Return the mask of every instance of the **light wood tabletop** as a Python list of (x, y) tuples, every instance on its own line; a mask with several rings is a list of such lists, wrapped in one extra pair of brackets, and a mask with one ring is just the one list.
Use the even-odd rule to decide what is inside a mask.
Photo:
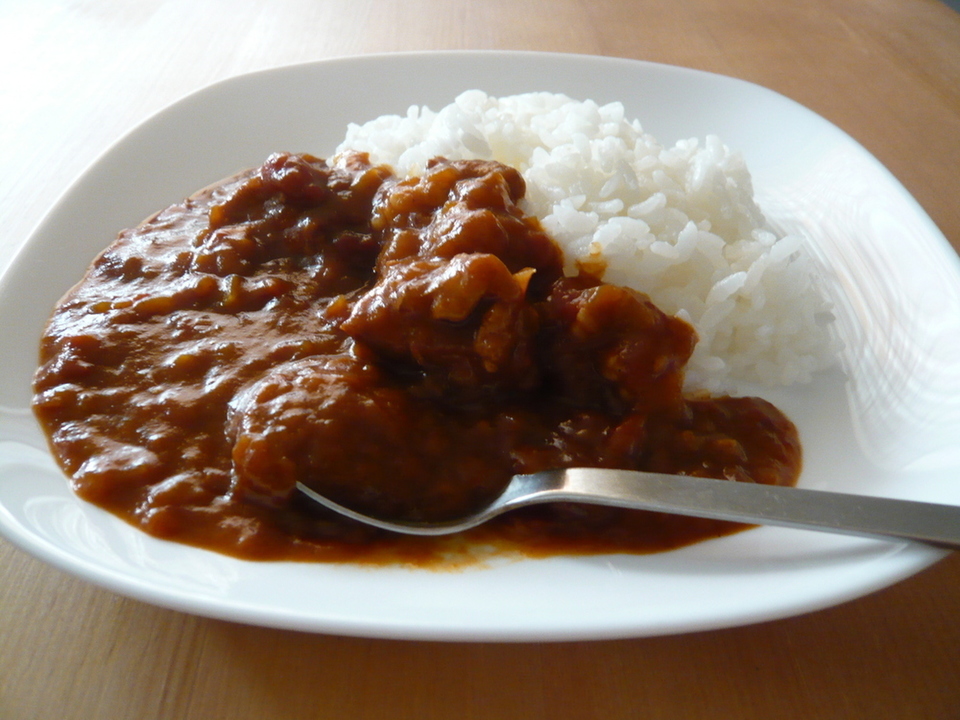
[[(0, 539), (0, 720), (383, 718), (624, 718), (697, 719), (960, 718), (960, 557), (953, 555), (902, 583), (830, 609), (752, 626), (666, 637), (557, 643), (439, 643), (335, 637), (247, 626), (166, 610), (113, 594), (54, 569)], [(2, 269), (57, 198), (90, 162), (133, 126), (184, 95), (218, 80), (254, 70), (345, 55), (433, 49), (515, 49), (615, 56), (673, 64), (733, 76), (771, 88), (812, 109), (855, 138), (896, 176), (960, 251), (960, 15), (936, 0), (685, 0), (276, 0), (267, 4), (250, 0), (79, 0), (0, 2), (0, 265)]]

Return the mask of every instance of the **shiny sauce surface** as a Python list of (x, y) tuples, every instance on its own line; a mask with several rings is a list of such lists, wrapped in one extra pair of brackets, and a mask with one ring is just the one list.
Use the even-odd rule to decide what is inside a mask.
[(78, 495), (154, 535), (244, 558), (436, 564), (467, 561), (484, 548), (532, 555), (659, 551), (736, 531), (734, 524), (638, 511), (560, 504), (516, 511), (468, 534), (444, 539), (400, 537), (351, 522), (317, 507), (294, 491), (300, 480), (348, 506), (387, 518), (442, 519), (463, 515), (494, 497), (515, 473), (576, 466), (633, 468), (781, 485), (795, 483), (802, 457), (795, 427), (781, 412), (760, 398), (684, 397), (682, 373), (697, 339), (691, 326), (660, 311), (642, 293), (605, 283), (585, 272), (568, 278), (560, 249), (518, 205), (526, 189), (518, 171), (495, 162), (434, 160), (421, 177), (401, 180), (360, 154), (345, 154), (329, 162), (306, 155), (275, 154), (262, 166), (218, 183), (121, 234), (57, 306), (42, 340), (33, 407)]

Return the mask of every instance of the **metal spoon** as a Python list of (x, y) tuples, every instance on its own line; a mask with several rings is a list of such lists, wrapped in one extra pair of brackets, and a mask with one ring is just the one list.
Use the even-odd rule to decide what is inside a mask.
[(911, 541), (948, 549), (960, 549), (960, 506), (955, 506), (738, 482), (625, 470), (576, 468), (514, 476), (501, 495), (480, 512), (455, 521), (431, 523), (384, 521), (355, 512), (328, 499), (301, 483), (296, 486), (305, 495), (330, 509), (361, 522), (398, 533), (435, 536), (455, 533), (475, 527), (507, 511), (535, 504), (558, 502), (585, 503), (657, 511), (754, 524), (766, 524), (860, 536), (878, 539)]

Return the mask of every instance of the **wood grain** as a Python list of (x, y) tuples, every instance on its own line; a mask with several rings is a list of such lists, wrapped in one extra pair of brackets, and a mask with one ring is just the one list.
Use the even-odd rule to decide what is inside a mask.
[[(0, 719), (9, 720), (264, 718), (499, 718), (739, 718), (919, 718), (960, 718), (960, 557), (954, 556), (893, 587), (833, 609), (749, 627), (663, 638), (550, 644), (446, 644), (341, 638), (279, 631), (199, 618), (129, 600), (73, 579), (0, 540)], [(790, 3), (749, 0), (474, 0), (329, 0), (97, 1), (39, 0), (0, 4), (0, 220), (0, 268), (4, 266), (48, 208), (85, 167), (122, 134), (169, 103), (216, 80), (257, 69), (348, 54), (433, 49), (517, 49), (613, 55), (681, 65), (740, 77), (772, 88), (810, 107), (849, 133), (880, 159), (918, 200), (956, 248), (960, 249), (960, 15), (935, 0), (812, 0)]]

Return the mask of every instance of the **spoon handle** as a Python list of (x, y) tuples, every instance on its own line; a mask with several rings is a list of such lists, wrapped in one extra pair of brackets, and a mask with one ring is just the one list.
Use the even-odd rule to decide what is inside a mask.
[(766, 485), (622, 470), (576, 468), (545, 473), (553, 477), (539, 479), (554, 488), (544, 492), (555, 501), (562, 500), (660, 511), (754, 524), (766, 524), (860, 536), (878, 539), (913, 541), (947, 549), (960, 549), (960, 507), (938, 504)]

